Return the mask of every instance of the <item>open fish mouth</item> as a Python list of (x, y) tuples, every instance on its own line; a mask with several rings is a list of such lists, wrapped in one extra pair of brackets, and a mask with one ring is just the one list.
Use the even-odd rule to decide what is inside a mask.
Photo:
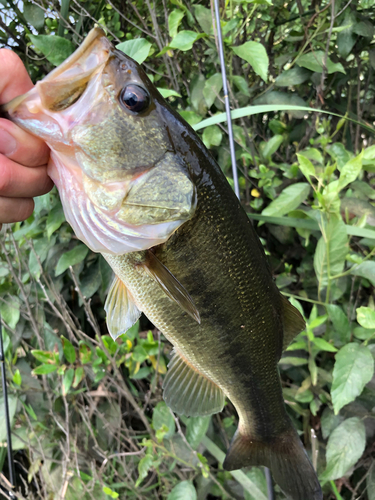
[(61, 114), (58, 118), (56, 112), (64, 111), (77, 101), (85, 90), (88, 83), (96, 74), (101, 72), (105, 66), (114, 49), (101, 28), (94, 28), (89, 34), (79, 48), (59, 66), (55, 69), (42, 80), (36, 83), (35, 87), (28, 92), (15, 98), (8, 103), (0, 106), (0, 113), (9, 118), (23, 128), (51, 143), (55, 138), (55, 141), (64, 142), (62, 130), (68, 128), (72, 119), (70, 114)]

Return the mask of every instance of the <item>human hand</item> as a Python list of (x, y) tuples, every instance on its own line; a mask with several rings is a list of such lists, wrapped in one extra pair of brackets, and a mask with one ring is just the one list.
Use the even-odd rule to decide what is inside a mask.
[[(0, 229), (2, 223), (10, 223), (25, 220), (31, 215), (34, 208), (33, 197), (44, 194), (52, 189), (53, 183), (47, 174), (47, 164), (49, 156), (49, 149), (43, 141), (29, 134), (8, 120), (0, 117)], [(21, 60), (15, 53), (8, 49), (0, 49), (0, 105), (28, 91), (33, 85)]]

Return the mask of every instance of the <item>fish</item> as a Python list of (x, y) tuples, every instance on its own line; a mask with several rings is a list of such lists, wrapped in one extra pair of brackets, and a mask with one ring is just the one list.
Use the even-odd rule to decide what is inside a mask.
[(227, 397), (238, 412), (239, 423), (222, 466), (229, 471), (248, 466), (265, 466), (270, 468), (275, 481), (291, 500), (322, 500), (322, 491), (315, 471), (285, 409), (278, 367), (282, 352), (295, 336), (305, 328), (304, 318), (277, 289), (262, 246), (250, 221), (218, 165), (191, 127), (165, 102), (140, 65), (113, 46), (100, 28), (96, 27), (69, 58), (26, 93), (2, 107), (2, 113), (25, 130), (45, 140), (51, 150), (48, 172), (58, 189), (66, 218), (76, 234), (93, 252), (101, 252), (115, 274), (105, 304), (108, 329), (114, 339), (128, 330), (143, 312), (174, 346), (163, 385), (163, 399), (175, 413), (188, 416), (206, 416), (222, 411)]

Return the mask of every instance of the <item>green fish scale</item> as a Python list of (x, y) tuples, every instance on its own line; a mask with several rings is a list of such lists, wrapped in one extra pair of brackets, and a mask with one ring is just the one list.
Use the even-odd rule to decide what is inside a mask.
[(277, 365), (281, 353), (282, 331), (281, 298), (268, 269), (263, 250), (249, 220), (230, 190), (222, 188), (220, 176), (215, 182), (198, 184), (198, 204), (195, 216), (172, 235), (166, 243), (154, 248), (156, 255), (185, 288), (191, 296), (201, 316), (200, 325), (187, 315), (178, 305), (168, 298), (157, 284), (150, 278), (139, 264), (145, 261), (145, 252), (138, 252), (124, 256), (105, 256), (110, 264), (129, 289), (140, 309), (200, 372), (204, 374), (219, 386), (236, 407), (247, 433), (262, 440), (270, 439), (289, 427), (283, 403)]

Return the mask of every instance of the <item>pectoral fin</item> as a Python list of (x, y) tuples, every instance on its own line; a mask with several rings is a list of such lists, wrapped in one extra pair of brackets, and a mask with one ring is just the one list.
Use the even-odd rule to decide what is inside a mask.
[(285, 296), (282, 296), (283, 320), (283, 345), (282, 350), (284, 351), (292, 341), (299, 333), (305, 329), (306, 325), (304, 320), (302, 316), (298, 310), (289, 302)]
[(177, 351), (173, 351), (173, 355), (168, 367), (168, 371), (163, 384), (163, 396), (166, 403), (174, 412), (188, 416), (205, 416), (220, 412), (224, 406), (225, 398), (223, 391), (214, 383), (185, 361)]
[(106, 319), (109, 332), (112, 338), (115, 340), (133, 326), (140, 317), (141, 313), (135, 304), (133, 298), (121, 280), (116, 275), (110, 288), (105, 304), (104, 308), (107, 314), (107, 318)]
[(191, 297), (183, 286), (173, 275), (159, 260), (152, 252), (148, 251), (147, 256), (146, 263), (142, 265), (150, 277), (155, 280), (169, 298), (175, 302), (191, 317), (200, 324), (201, 322), (199, 313)]

